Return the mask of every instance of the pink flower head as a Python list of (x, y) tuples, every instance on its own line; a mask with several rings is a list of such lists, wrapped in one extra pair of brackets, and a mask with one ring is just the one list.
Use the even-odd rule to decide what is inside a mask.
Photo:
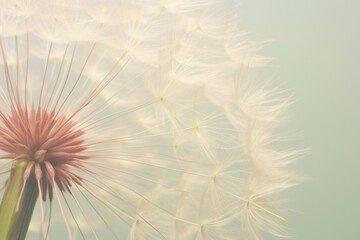
[(62, 192), (70, 188), (72, 183), (81, 184), (81, 177), (72, 172), (71, 168), (85, 169), (82, 161), (90, 157), (84, 153), (87, 148), (84, 142), (83, 130), (75, 128), (75, 124), (70, 119), (63, 116), (58, 116), (54, 110), (49, 112), (43, 108), (35, 109), (34, 107), (28, 108), (19, 104), (15, 104), (11, 108), (11, 115), (7, 116), (0, 112), (0, 116), (3, 124), (0, 128), (2, 134), (0, 137), (0, 149), (7, 153), (0, 157), (7, 159), (22, 159), (30, 161), (26, 171), (30, 172), (33, 167), (36, 169), (37, 177), (39, 181), (42, 194), (42, 198), (45, 202), (47, 191), (51, 200), (53, 197), (53, 189), (54, 181)]

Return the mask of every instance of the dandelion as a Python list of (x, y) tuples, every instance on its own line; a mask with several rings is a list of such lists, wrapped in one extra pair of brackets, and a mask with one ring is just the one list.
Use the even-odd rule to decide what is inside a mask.
[(19, 239), (39, 235), (43, 239), (65, 239), (131, 239), (261, 239), (266, 232), (281, 237), (286, 236), (283, 226), (285, 219), (279, 193), (293, 185), (296, 179), (295, 174), (287, 169), (287, 165), (298, 156), (299, 151), (284, 151), (277, 146), (280, 139), (276, 134), (276, 127), (283, 122), (283, 113), (291, 101), (287, 94), (256, 78), (254, 73), (271, 60), (258, 54), (263, 43), (246, 41), (249, 37), (239, 26), (238, 5), (232, 1), (204, 0), (72, 1), (13, 0), (0, 2), (0, 99), (0, 180), (2, 201), (0, 207), (0, 239)]

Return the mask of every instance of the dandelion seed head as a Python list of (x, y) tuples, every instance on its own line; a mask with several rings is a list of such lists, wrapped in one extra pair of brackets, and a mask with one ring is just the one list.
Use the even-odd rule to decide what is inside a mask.
[(292, 186), (296, 178), (294, 173), (286, 168), (299, 152), (283, 150), (276, 129), (284, 120), (283, 114), (290, 103), (287, 93), (258, 78), (258, 72), (272, 59), (261, 55), (260, 51), (266, 42), (254, 41), (239, 23), (240, 6), (236, 1), (210, 0), (90, 0), (64, 1), (0, 0), (0, 121), (0, 182), (6, 186), (9, 165), (15, 160), (27, 160), (27, 165), (24, 176), (24, 186), (29, 177), (35, 179), (41, 196), (35, 209), (31, 232), (38, 231), (43, 238), (58, 236), (52, 225), (59, 226), (62, 233), (68, 234), (68, 239), (124, 239), (127, 233), (128, 239), (233, 239), (241, 237), (247, 239), (261, 239), (264, 232), (283, 236), (283, 220), (277, 198), (280, 192)]

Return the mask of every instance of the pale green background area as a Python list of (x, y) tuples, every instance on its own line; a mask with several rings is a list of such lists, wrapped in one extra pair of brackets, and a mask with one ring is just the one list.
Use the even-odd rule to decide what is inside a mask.
[(252, 0), (243, 2), (243, 24), (256, 39), (275, 39), (262, 51), (267, 55), (275, 58), (276, 72), (275, 81), (284, 83), (285, 88), (293, 90), (295, 103), (288, 112), (291, 122), (287, 127), (289, 130), (296, 129), (298, 133), (296, 137), (300, 147), (309, 148), (309, 153), (292, 166), (299, 172), (311, 179), (284, 194), (290, 201), (290, 206), (294, 211), (289, 214), (287, 225), (296, 240), (356, 240), (360, 238), (360, 105), (360, 1), (342, 0)]

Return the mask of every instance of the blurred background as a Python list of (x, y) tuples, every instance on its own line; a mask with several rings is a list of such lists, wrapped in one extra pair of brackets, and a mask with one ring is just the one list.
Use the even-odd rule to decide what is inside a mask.
[(310, 179), (284, 194), (289, 201), (288, 205), (292, 210), (287, 218), (287, 225), (291, 234), (297, 240), (353, 240), (360, 239), (360, 78), (360, 1), (346, 0), (253, 0), (243, 1), (242, 22), (253, 38), (274, 40), (262, 52), (266, 55), (275, 58), (274, 64), (276, 69), (274, 81), (281, 83), (283, 88), (290, 89), (294, 94), (295, 103), (288, 112), (290, 120), (286, 130), (296, 130), (296, 146), (309, 149), (308, 153), (293, 165), (298, 172)]

